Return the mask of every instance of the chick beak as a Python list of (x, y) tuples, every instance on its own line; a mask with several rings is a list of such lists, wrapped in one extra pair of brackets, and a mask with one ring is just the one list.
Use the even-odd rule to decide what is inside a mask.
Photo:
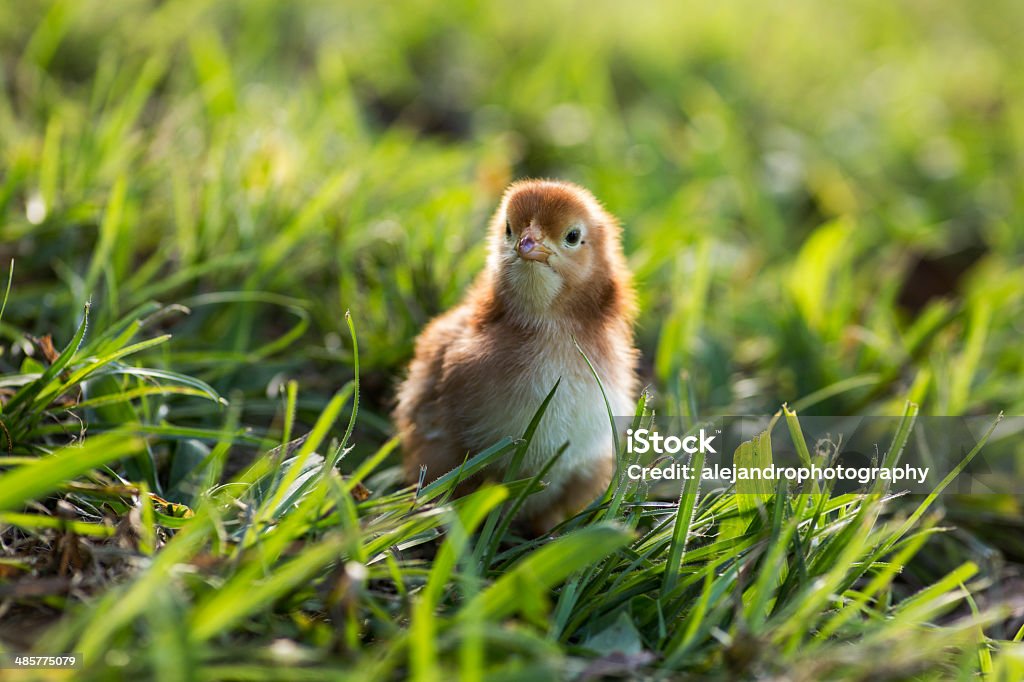
[(530, 261), (538, 261), (542, 263), (546, 263), (552, 253), (544, 244), (539, 234), (533, 230), (532, 227), (526, 229), (518, 243), (517, 252), (522, 259)]

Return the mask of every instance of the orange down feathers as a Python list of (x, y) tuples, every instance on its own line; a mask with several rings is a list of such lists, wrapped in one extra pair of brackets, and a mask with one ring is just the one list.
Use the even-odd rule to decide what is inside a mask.
[[(603, 493), (615, 469), (611, 430), (600, 388), (573, 343), (574, 337), (592, 362), (616, 415), (632, 415), (637, 389), (635, 370), (638, 354), (633, 345), (634, 293), (621, 246), (619, 224), (587, 190), (567, 182), (526, 180), (510, 185), (489, 225), (488, 262), (460, 304), (433, 320), (418, 337), (407, 377), (399, 389), (395, 418), (401, 436), (407, 479), (414, 483), (425, 466), (428, 482), (461, 465), (467, 455), (476, 454), (503, 437), (519, 438), (555, 381), (562, 381), (535, 434), (519, 472), (525, 477), (535, 475), (566, 441), (570, 445), (546, 476), (547, 488), (527, 499), (520, 516), (535, 533), (547, 531)], [(500, 477), (500, 467), (486, 475)]]

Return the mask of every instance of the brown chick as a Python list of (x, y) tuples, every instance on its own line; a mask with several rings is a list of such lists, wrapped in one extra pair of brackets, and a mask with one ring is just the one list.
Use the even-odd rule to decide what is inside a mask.
[(520, 516), (535, 533), (542, 534), (589, 503), (605, 490), (615, 469), (611, 430), (600, 388), (572, 341), (574, 336), (595, 367), (615, 415), (632, 415), (637, 389), (635, 370), (638, 354), (633, 345), (634, 292), (621, 247), (619, 224), (586, 189), (567, 182), (528, 179), (510, 185), (490, 223), (488, 263), (460, 304), (432, 321), (418, 337), (407, 378), (399, 389), (395, 419), (402, 438), (406, 476), (413, 484), (424, 466), (428, 482), (460, 466), (467, 456), (480, 452), (503, 437), (521, 438), (541, 402), (560, 377), (562, 382), (539, 425), (519, 471), (524, 477), (535, 475), (566, 441), (568, 449), (546, 475), (547, 488), (527, 498)]

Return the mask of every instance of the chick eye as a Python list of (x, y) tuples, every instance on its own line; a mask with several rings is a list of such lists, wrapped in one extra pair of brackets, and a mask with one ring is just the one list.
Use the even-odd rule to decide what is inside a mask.
[(565, 243), (570, 246), (576, 246), (580, 241), (581, 233), (578, 228), (573, 228), (566, 234), (565, 239)]
[(506, 227), (505, 234), (506, 238), (510, 238), (512, 236), (512, 232), (510, 224), (510, 221), (506, 220)]

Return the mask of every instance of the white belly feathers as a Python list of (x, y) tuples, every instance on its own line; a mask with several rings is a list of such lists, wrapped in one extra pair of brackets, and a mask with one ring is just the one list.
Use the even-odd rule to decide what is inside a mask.
[[(469, 439), (481, 450), (503, 437), (520, 438), (545, 397), (561, 376), (561, 382), (535, 433), (523, 464), (523, 471), (537, 472), (567, 441), (570, 445), (545, 477), (549, 489), (527, 501), (527, 509), (560, 492), (575, 471), (591, 469), (593, 461), (609, 457), (613, 451), (612, 432), (601, 390), (583, 359), (573, 347), (564, 348), (532, 364), (537, 368), (531, 376), (510, 376), (496, 383), (466, 415)], [(602, 376), (602, 382), (615, 415), (627, 414), (632, 411), (631, 400), (625, 390), (610, 383), (607, 377)]]

